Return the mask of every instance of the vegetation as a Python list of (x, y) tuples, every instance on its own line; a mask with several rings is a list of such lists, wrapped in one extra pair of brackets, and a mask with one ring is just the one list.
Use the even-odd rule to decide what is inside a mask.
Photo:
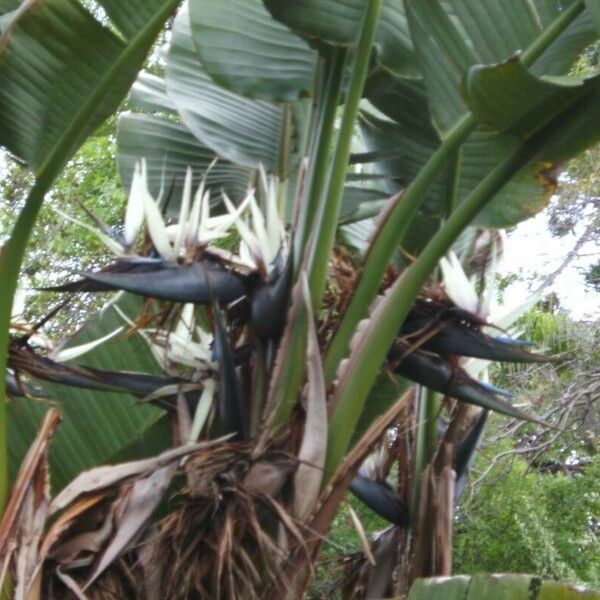
[[(59, 177), (41, 210), (29, 241), (20, 284), (23, 289), (39, 288), (58, 283), (58, 279), (77, 269), (89, 270), (99, 267), (105, 259), (106, 249), (97, 236), (81, 227), (75, 227), (64, 215), (79, 219), (85, 219), (84, 207), (96, 214), (110, 227), (117, 227), (126, 202), (126, 195), (122, 187), (114, 158), (116, 151), (116, 121), (112, 117), (86, 141)], [(25, 200), (24, 196), (31, 183), (31, 176), (24, 165), (7, 157), (6, 174), (2, 183), (2, 197), (4, 202), (0, 211), (0, 231), (8, 232)], [(62, 311), (46, 326), (47, 333), (59, 339), (80, 327), (87, 313), (101, 307), (102, 298), (80, 297), (72, 299), (68, 310)], [(27, 312), (21, 317), (28, 322), (34, 322), (50, 311), (56, 304), (56, 295), (42, 292), (29, 295), (25, 308)]]
[[(453, 571), (460, 574), (511, 572), (516, 573), (535, 573), (544, 578), (599, 589), (600, 540), (597, 517), (600, 498), (597, 492), (599, 427), (597, 403), (600, 391), (599, 382), (598, 323), (575, 323), (559, 309), (541, 301), (520, 319), (518, 326), (524, 337), (562, 359), (560, 363), (539, 365), (494, 365), (493, 379), (497, 384), (516, 392), (518, 398), (540, 416), (560, 412), (561, 432), (549, 431), (524, 423), (498, 418), (491, 419), (471, 472), (471, 480), (457, 507), (453, 548)], [(323, 552), (317, 577), (310, 589), (314, 598), (336, 598), (346, 574), (345, 569), (363, 555), (361, 542), (347, 510), (343, 508), (332, 524), (331, 538), (336, 543)], [(354, 500), (353, 505), (371, 539), (386, 528), (386, 523)]]
[[(305, 0), (142, 0), (94, 2), (92, 14), (77, 0), (0, 1), (0, 144), (28, 169), (30, 183), (0, 254), (0, 357), (7, 360), (6, 387), (12, 399), (0, 402), (0, 502), (7, 502), (0, 527), (0, 558), (10, 566), (17, 597), (298, 598), (306, 594), (321, 547), (348, 489), (392, 525), (370, 546), (353, 511), (349, 512), (365, 549), (343, 581), (346, 598), (404, 593), (417, 577), (450, 573), (454, 510), (491, 410), (534, 431), (549, 424), (511, 401), (507, 393), (475, 378), (494, 361), (541, 364), (549, 360), (487, 326), (490, 313), (468, 281), (474, 275), (482, 288), (499, 247), (493, 229), (512, 226), (541, 209), (555, 189), (557, 167), (600, 140), (600, 76), (568, 76), (582, 52), (599, 38), (600, 10), (597, 1), (512, 0), (502, 3)], [(114, 113), (130, 87), (129, 108), (117, 121), (116, 160), (128, 201), (120, 228), (115, 205), (100, 219), (104, 200), (96, 194), (85, 221), (107, 250), (86, 264), (76, 260), (77, 279), (66, 277), (48, 288), (66, 302), (82, 293), (118, 292), (101, 312), (85, 307), (85, 324), (75, 336), (56, 344), (43, 337), (62, 305), (32, 325), (13, 317), (13, 300), (28, 242), (46, 197), (59, 202), (79, 184), (91, 185), (77, 167), (76, 150)], [(164, 72), (139, 70), (168, 20)], [(109, 204), (123, 205), (110, 176), (98, 184)], [(497, 323), (508, 328), (523, 306)], [(549, 413), (543, 417), (556, 425), (565, 415)]]
[[(599, 497), (595, 491), (600, 461), (597, 454), (581, 467), (581, 472), (574, 476), (567, 472), (554, 474), (533, 469), (523, 459), (514, 456), (509, 466), (500, 462), (488, 475), (489, 480), (480, 485), (464, 516), (459, 521), (456, 541), (455, 568), (457, 573), (470, 573), (506, 571), (521, 573), (536, 573), (545, 578), (583, 585), (598, 589), (600, 583), (598, 565), (600, 546), (598, 538), (598, 525), (594, 520), (599, 508)], [(508, 444), (498, 444), (482, 453), (482, 460), (492, 460), (498, 453), (511, 449)]]
[(599, 462), (597, 441), (599, 436), (597, 401), (599, 396), (598, 375), (599, 367), (598, 324), (574, 323), (560, 312), (553, 313), (539, 306), (524, 317), (522, 324), (528, 338), (562, 354), (564, 361), (558, 365), (547, 365), (540, 369), (501, 370), (495, 377), (519, 392), (519, 397), (534, 403), (541, 415), (550, 410), (561, 413), (563, 428), (559, 435), (506, 427), (497, 422), (490, 432), (473, 469), (474, 488), (467, 494), (464, 505), (458, 514), (455, 567), (459, 573), (506, 570), (514, 572), (535, 572), (545, 577), (598, 588), (600, 584), (599, 560), (600, 542), (597, 518), (600, 498), (596, 489)]

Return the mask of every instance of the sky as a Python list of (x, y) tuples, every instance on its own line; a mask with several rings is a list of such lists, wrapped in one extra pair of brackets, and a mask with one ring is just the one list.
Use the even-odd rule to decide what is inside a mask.
[[(542, 211), (535, 217), (521, 223), (509, 234), (502, 263), (499, 270), (504, 275), (515, 273), (530, 281), (536, 274), (542, 276), (551, 274), (559, 267), (576, 242), (583, 229), (583, 224), (577, 225), (575, 234), (556, 239), (549, 233), (547, 221), (547, 211)], [(597, 260), (600, 252), (600, 241), (585, 244), (581, 250), (582, 254), (596, 254), (575, 261), (565, 268), (548, 291), (553, 291), (557, 294), (561, 306), (569, 312), (575, 320), (595, 320), (600, 318), (600, 294), (585, 284), (583, 275), (579, 269), (587, 267)], [(537, 287), (535, 281), (528, 283), (521, 281), (509, 287), (506, 292), (507, 298), (517, 296), (518, 299)]]

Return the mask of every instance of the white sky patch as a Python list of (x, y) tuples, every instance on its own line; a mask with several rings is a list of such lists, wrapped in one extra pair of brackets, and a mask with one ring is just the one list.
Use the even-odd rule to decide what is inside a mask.
[[(546, 210), (518, 225), (514, 231), (509, 234), (503, 259), (499, 269), (503, 276), (514, 272), (526, 281), (517, 281), (506, 289), (505, 296), (507, 301), (516, 295), (518, 300), (524, 299), (531, 290), (536, 290), (541, 280), (558, 269), (585, 229), (585, 223), (578, 223), (574, 233), (561, 238), (553, 237), (549, 231)], [(585, 244), (581, 249), (582, 257), (574, 260), (566, 267), (547, 291), (556, 293), (562, 307), (568, 311), (575, 320), (595, 320), (600, 318), (600, 294), (594, 291), (591, 286), (586, 286), (582, 269), (586, 269), (597, 260), (600, 249), (597, 240)]]

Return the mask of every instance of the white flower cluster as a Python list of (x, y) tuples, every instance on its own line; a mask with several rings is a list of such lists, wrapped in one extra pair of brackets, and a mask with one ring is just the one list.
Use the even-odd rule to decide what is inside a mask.
[(154, 199), (149, 191), (146, 162), (143, 158), (135, 166), (125, 215), (122, 239), (118, 239), (108, 233), (106, 228), (95, 228), (61, 213), (66, 218), (94, 232), (116, 256), (123, 259), (135, 257), (134, 245), (141, 229), (145, 225), (154, 247), (162, 259), (170, 263), (183, 259), (193, 259), (199, 249), (208, 248), (215, 240), (229, 236), (235, 227), (241, 239), (237, 255), (232, 256), (232, 262), (251, 269), (258, 269), (265, 274), (269, 274), (276, 262), (287, 249), (285, 229), (279, 215), (277, 204), (277, 178), (267, 176), (261, 167), (260, 174), (264, 212), (260, 208), (254, 190), (250, 190), (244, 200), (236, 207), (227, 195), (222, 191), (222, 197), (226, 212), (219, 215), (211, 214), (211, 192), (206, 187), (206, 173), (194, 194), (192, 170), (188, 167), (184, 183), (179, 215), (175, 223), (167, 224), (161, 212), (160, 202)]

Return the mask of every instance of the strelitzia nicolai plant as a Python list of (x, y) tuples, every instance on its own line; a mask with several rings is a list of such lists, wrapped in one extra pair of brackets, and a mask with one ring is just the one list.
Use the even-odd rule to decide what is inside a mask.
[[(57, 426), (55, 413), (49, 414), (14, 486), (13, 498), (28, 498), (28, 505), (13, 499), (0, 526), (2, 557), (8, 560), (23, 538), (23, 520), (33, 511), (38, 525), (31, 553), (14, 557), (16, 583), (21, 592), (96, 594), (108, 584), (122, 597), (302, 597), (327, 530), (348, 487), (380, 513), (405, 529), (403, 552), (412, 547), (416, 557), (403, 579), (448, 570), (446, 556), (427, 549), (426, 539), (452, 527), (451, 513), (441, 514), (436, 531), (427, 525), (429, 477), (446, 485), (462, 470), (480, 419), (469, 429), (463, 402), (515, 417), (534, 419), (511, 404), (505, 393), (473, 379), (459, 365), (457, 356), (516, 361), (543, 360), (516, 342), (485, 332), (483, 317), (453, 303), (440, 286), (427, 283), (437, 265), (470, 226), (505, 227), (537, 211), (554, 188), (554, 167), (594, 143), (600, 135), (597, 79), (562, 78), (582, 49), (598, 37), (598, 7), (595, 1), (476, 3), (468, 1), (325, 1), (191, 0), (183, 4), (173, 22), (164, 78), (141, 73), (130, 94), (131, 112), (119, 117), (119, 169), (131, 197), (121, 239), (99, 232), (117, 258), (103, 269), (54, 289), (62, 294), (124, 292), (76, 340), (86, 343), (127, 326), (128, 336), (115, 335), (68, 365), (40, 352), (27, 336), (9, 336), (10, 305), (25, 245), (41, 201), (72, 152), (123, 97), (161, 26), (180, 2), (101, 3), (113, 28), (105, 28), (77, 2), (49, 0), (8, 6), (1, 18), (0, 142), (36, 170), (36, 183), (0, 257), (0, 274), (7, 290), (0, 302), (0, 350), (21, 393), (31, 377), (62, 407), (67, 419), (50, 452), (51, 470), (63, 491), (31, 495), (33, 483), (44, 477), (48, 444)], [(369, 450), (395, 423), (411, 451), (404, 467), (404, 497), (396, 497), (382, 482), (356, 475)], [(362, 220), (371, 237), (364, 254), (340, 262), (338, 231), (354, 215)], [(85, 451), (72, 428), (85, 427), (99, 437), (85, 467), (97, 467), (67, 482), (82, 469), (64, 462), (61, 482), (51, 453)], [(410, 394), (408, 379), (446, 396), (452, 419), (440, 445), (435, 434), (440, 399)], [(103, 517), (94, 552), (87, 551), (80, 529), (92, 510)], [(141, 458), (132, 436), (154, 445), (154, 457), (108, 467), (97, 466), (122, 456)], [(181, 502), (159, 515), (160, 502), (175, 485)], [(43, 75), (29, 59), (38, 52), (50, 59)], [(58, 98), (43, 127), (30, 115), (47, 113), (48, 98)], [(351, 154), (358, 126), (366, 151)], [(56, 525), (44, 533), (44, 521), (57, 514)], [(158, 405), (136, 407), (130, 396)]]

